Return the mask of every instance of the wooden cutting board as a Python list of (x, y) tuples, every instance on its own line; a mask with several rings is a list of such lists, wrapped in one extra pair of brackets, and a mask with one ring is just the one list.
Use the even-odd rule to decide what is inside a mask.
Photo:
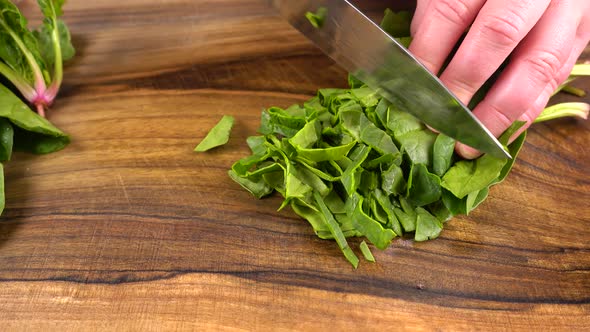
[[(421, 330), (581, 330), (590, 328), (590, 183), (587, 171), (590, 165), (590, 122), (568, 119), (534, 126), (514, 171), (505, 183), (492, 189), (490, 198), (472, 215), (451, 220), (438, 240), (422, 243), (398, 239), (388, 251), (375, 251), (377, 264), (363, 263), (354, 271), (333, 242), (318, 240), (309, 226), (290, 211), (276, 212), (280, 199), (256, 200), (229, 179), (226, 173), (231, 164), (248, 153), (244, 138), (256, 132), (261, 109), (273, 105), (285, 107), (309, 99), (319, 87), (345, 87), (347, 74), (256, 0), (104, 0), (98, 1), (70, 0), (64, 18), (70, 25), (79, 55), (68, 65), (64, 90), (48, 117), (74, 138), (72, 144), (62, 152), (46, 156), (17, 155), (6, 166), (6, 209), (0, 221), (0, 318), (2, 330), (153, 330), (178, 329), (313, 330), (323, 328), (346, 330), (355, 328)], [(194, 154), (192, 149), (223, 114), (235, 115), (237, 122), (229, 145), (207, 154)], [(361, 2), (376, 17), (387, 4), (379, 1)], [(37, 15), (33, 0), (20, 1), (27, 14)], [(581, 80), (577, 86), (590, 89), (590, 80)]]

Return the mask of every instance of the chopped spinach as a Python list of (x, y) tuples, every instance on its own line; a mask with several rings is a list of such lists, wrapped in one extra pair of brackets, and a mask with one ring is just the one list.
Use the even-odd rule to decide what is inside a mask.
[[(475, 160), (462, 160), (455, 152), (455, 141), (449, 137), (431, 132), (422, 122), (410, 114), (400, 111), (354, 76), (349, 75), (349, 89), (320, 89), (317, 95), (301, 106), (295, 105), (286, 109), (272, 107), (262, 112), (260, 134), (247, 140), (253, 155), (236, 162), (229, 173), (232, 178), (259, 199), (276, 191), (285, 198), (280, 208), (290, 206), (294, 212), (309, 222), (319, 238), (335, 240), (349, 262), (356, 268), (360, 261), (349, 245), (347, 238), (362, 237), (381, 250), (387, 249), (395, 237), (413, 235), (414, 241), (425, 241), (439, 237), (445, 223), (455, 215), (468, 214), (488, 197), (490, 187), (503, 181), (510, 171), (525, 139), (526, 132), (508, 144), (524, 123), (517, 122), (498, 139), (510, 152), (514, 159), (506, 160), (485, 155)], [(397, 38), (409, 37), (410, 14), (387, 11), (383, 24), (384, 29)], [(359, 248), (367, 261), (375, 261), (366, 242), (362, 241)], [(312, 24), (320, 26), (317, 13), (308, 16)], [(562, 111), (549, 109), (548, 118)]]
[(226, 144), (229, 140), (231, 130), (234, 124), (234, 117), (226, 115), (212, 128), (206, 136), (194, 150), (196, 152), (204, 152), (212, 149)]
[(305, 15), (308, 20), (313, 27), (318, 29), (322, 27), (324, 24), (328, 13), (328, 9), (325, 7), (319, 7), (315, 13), (311, 12), (307, 12)]

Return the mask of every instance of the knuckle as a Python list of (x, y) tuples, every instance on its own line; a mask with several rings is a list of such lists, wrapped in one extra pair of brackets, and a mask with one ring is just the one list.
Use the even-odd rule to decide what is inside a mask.
[(470, 97), (476, 92), (481, 84), (482, 79), (478, 77), (471, 77), (467, 78), (463, 76), (459, 75), (454, 75), (450, 78), (447, 78), (446, 82), (445, 82), (448, 87), (458, 95), (466, 95)]
[(532, 110), (524, 113), (519, 119), (519, 121), (523, 121), (527, 123), (527, 126), (533, 123), (535, 119), (532, 116), (531, 112), (535, 111), (533, 110)]
[(483, 40), (491, 42), (502, 47), (515, 47), (520, 42), (523, 37), (523, 31), (522, 33), (524, 23), (523, 19), (517, 14), (506, 14), (504, 15), (500, 15), (490, 16), (484, 19), (481, 25), (481, 32)]
[(434, 9), (437, 14), (443, 18), (453, 23), (466, 26), (470, 24), (469, 15), (470, 10), (465, 0), (440, 0), (435, 3)]
[(502, 108), (492, 104), (493, 105), (490, 105), (491, 110), (497, 115), (495, 117), (500, 124), (504, 127), (507, 128), (511, 126), (515, 119), (515, 118), (511, 116)]
[(557, 76), (563, 64), (563, 56), (555, 51), (543, 51), (528, 57), (524, 60), (530, 71), (531, 78), (537, 82), (544, 85), (549, 84), (557, 85)]

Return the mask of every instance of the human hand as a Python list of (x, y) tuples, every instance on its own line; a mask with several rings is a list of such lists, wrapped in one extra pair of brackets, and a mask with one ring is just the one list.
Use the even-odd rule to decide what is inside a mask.
[[(476, 92), (510, 56), (508, 65), (484, 99), (473, 111), (486, 127), (498, 138), (513, 122), (519, 120), (527, 122), (526, 129), (542, 111), (554, 91), (569, 75), (576, 61), (590, 41), (590, 0), (418, 0), (418, 6), (412, 24), (413, 41), (409, 50), (432, 72), (437, 74), (464, 32), (469, 28), (467, 35), (448, 66), (440, 76), (442, 81), (463, 103), (468, 104)], [(465, 158), (476, 158), (479, 152), (462, 144), (457, 144), (457, 152)]]

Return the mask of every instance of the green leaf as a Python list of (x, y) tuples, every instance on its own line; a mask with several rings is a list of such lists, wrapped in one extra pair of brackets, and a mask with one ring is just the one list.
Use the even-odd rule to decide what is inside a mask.
[(535, 121), (535, 123), (539, 123), (559, 118), (568, 117), (578, 117), (585, 120), (587, 119), (590, 111), (590, 104), (576, 102), (578, 103), (563, 103), (552, 106), (544, 109), (543, 111)]
[(296, 199), (291, 202), (291, 207), (294, 212), (301, 217), (306, 220), (312, 227), (316, 235), (322, 239), (334, 239), (334, 238), (328, 227), (328, 226), (324, 220), (323, 214), (319, 211), (297, 201)]
[(9, 161), (11, 158), (13, 148), (14, 130), (11, 123), (5, 118), (0, 118), (0, 162)]
[(389, 195), (397, 195), (401, 194), (405, 192), (406, 185), (406, 181), (404, 178), (402, 170), (399, 166), (393, 165), (388, 169), (382, 173), (382, 187), (383, 191)]
[(509, 147), (509, 151), (513, 159), (508, 160), (506, 164), (503, 168), (497, 180), (492, 183), (497, 184), (502, 182), (508, 175), (512, 169), (521, 150), (523, 146), (527, 136), (527, 132), (525, 131), (516, 139), (514, 141)]
[(401, 196), (399, 199), (402, 208), (394, 208), (394, 212), (396, 216), (400, 222), (405, 232), (411, 232), (415, 231), (416, 225), (417, 215), (413, 206), (409, 203)]
[(340, 248), (349, 262), (356, 268), (357, 268), (359, 261), (357, 257), (349, 246), (343, 233), (340, 227), (337, 222), (328, 208), (325, 204), (321, 196), (317, 192), (313, 194), (315, 199), (316, 203), (319, 207), (323, 215), (325, 221), (329, 229)]
[(38, 43), (34, 36), (28, 28), (27, 21), (17, 8), (11, 1), (5, 0), (0, 0), (0, 58), (5, 63), (30, 85), (34, 85), (36, 78), (44, 79), (45, 64), (40, 53)]
[(312, 172), (304, 167), (293, 166), (288, 169), (292, 174), (304, 184), (312, 188), (314, 191), (319, 192), (322, 197), (326, 196), (331, 192), (331, 188), (326, 185), (322, 180), (322, 179)]
[(412, 18), (412, 14), (406, 11), (394, 12), (390, 9), (386, 9), (385, 12), (384, 17), (381, 23), (381, 27), (389, 34), (394, 37), (406, 37), (410, 36), (410, 27)]
[(380, 102), (381, 96), (374, 90), (368, 87), (360, 87), (362, 88), (350, 89), (350, 93), (354, 98), (358, 100), (362, 107), (369, 108), (375, 106)]
[(266, 145), (267, 142), (266, 137), (262, 136), (252, 136), (247, 138), (247, 143), (249, 147), (254, 155), (263, 155), (267, 153), (268, 149)]
[(286, 189), (285, 198), (287, 200), (295, 198), (304, 199), (308, 194), (312, 192), (312, 187), (303, 182), (300, 178), (296, 176), (295, 166), (289, 163), (288, 162), (285, 174), (285, 185)]
[(375, 259), (370, 249), (365, 241), (362, 241), (360, 244), (360, 249), (365, 259), (370, 262), (375, 262)]
[[(66, 0), (38, 0), (39, 5), (45, 18), (44, 23), (39, 30), (34, 33), (39, 43), (42, 55), (45, 60), (47, 65), (51, 67), (56, 66), (61, 67), (61, 63), (70, 59), (75, 55), (75, 50), (72, 44), (69, 30), (65, 23), (57, 18), (63, 15), (62, 8)], [(56, 74), (61, 76), (61, 73)]]
[(465, 215), (468, 213), (467, 208), (467, 196), (461, 199), (456, 197), (453, 193), (445, 189), (443, 189), (441, 198), (444, 205), (453, 216), (460, 215)]
[(359, 195), (358, 198), (358, 202), (355, 208), (352, 220), (354, 227), (378, 248), (382, 250), (386, 249), (390, 244), (392, 240), (397, 235), (390, 229), (386, 229), (377, 221), (371, 218), (362, 211), (362, 206), (364, 198)]
[(306, 119), (303, 108), (303, 113), (290, 112), (277, 107), (272, 107), (262, 112), (261, 125), (259, 132), (265, 135), (276, 134), (289, 138), (293, 136), (306, 125)]
[(572, 76), (590, 76), (590, 64), (576, 64), (572, 70), (571, 75)]
[(5, 207), (5, 190), (4, 171), (3, 164), (0, 163), (0, 215), (2, 214)]
[(471, 193), (467, 195), (465, 205), (466, 203), (466, 214), (468, 214), (475, 209), (488, 197), (489, 193), (489, 187), (487, 187), (479, 191)]
[(392, 138), (384, 131), (380, 129), (373, 123), (360, 111), (350, 110), (352, 111), (340, 111), (340, 117), (342, 120), (342, 127), (358, 141), (361, 141), (382, 154), (395, 154), (399, 153), (399, 150), (393, 142)]
[(304, 149), (312, 147), (316, 143), (320, 140), (321, 136), (321, 124), (317, 120), (313, 120), (308, 123), (289, 140), (294, 147)]
[(433, 169), (434, 173), (441, 177), (445, 174), (452, 164), (454, 151), (456, 142), (454, 139), (449, 137), (442, 134), (439, 134), (435, 141), (433, 149)]
[(56, 24), (58, 33), (59, 46), (61, 49), (61, 61), (67, 61), (71, 59), (75, 56), (76, 52), (71, 40), (71, 35), (68, 27), (62, 20), (56, 19), (56, 22), (48, 21), (37, 30), (33, 32), (34, 37), (36, 38), (39, 46), (40, 53), (48, 67), (53, 67), (56, 61), (55, 46), (53, 38), (54, 24)]
[(315, 13), (311, 12), (307, 12), (305, 15), (308, 20), (312, 25), (313, 27), (317, 29), (321, 28), (324, 24), (328, 13), (328, 9), (325, 7), (319, 7)]
[(42, 12), (45, 17), (54, 17), (52, 16), (58, 17), (62, 15), (62, 13), (63, 15), (62, 8), (65, 2), (65, 0), (37, 0), (38, 4)]
[(435, 202), (439, 200), (441, 196), (441, 180), (437, 175), (430, 173), (424, 164), (414, 164), (411, 169), (411, 170), (407, 185), (407, 191), (406, 195), (409, 202), (416, 206), (424, 206)]
[(433, 156), (433, 148), (437, 135), (429, 130), (416, 130), (396, 137), (400, 143), (403, 151), (408, 155), (413, 164), (424, 164), (428, 166), (432, 165)]
[(337, 161), (345, 158), (348, 153), (357, 143), (353, 142), (346, 145), (320, 149), (297, 149), (298, 155), (307, 160), (314, 162), (333, 161)]
[(232, 179), (239, 184), (253, 195), (259, 199), (268, 195), (272, 193), (275, 190), (267, 184), (261, 176), (248, 178), (239, 176), (234, 170), (230, 170), (228, 173), (231, 179)]
[(424, 129), (426, 127), (417, 118), (407, 113), (398, 110), (392, 106), (390, 106), (388, 119), (387, 128), (392, 131), (396, 139), (401, 136), (413, 131), (420, 130)]
[(485, 155), (473, 161), (459, 161), (454, 166), (449, 169), (442, 179), (442, 187), (448, 190), (458, 198), (462, 199), (470, 193), (481, 190), (487, 187), (500, 176), (502, 170), (507, 163), (507, 160), (495, 158), (489, 155)]
[(346, 191), (348, 195), (353, 195), (356, 191), (360, 184), (360, 176), (363, 170), (360, 167), (369, 155), (371, 148), (365, 146), (361, 146), (357, 154), (350, 165), (344, 172), (340, 180)]
[(229, 141), (230, 133), (235, 121), (233, 117), (225, 115), (209, 132), (206, 136), (201, 142), (194, 150), (196, 152), (203, 152), (208, 151), (216, 147), (224, 145)]
[(34, 112), (9, 90), (0, 84), (0, 118), (5, 118), (11, 121), (14, 126), (14, 149), (39, 154), (44, 154), (57, 151), (63, 149), (70, 141), (68, 136), (54, 126), (46, 119), (40, 116)]
[(375, 201), (379, 204), (388, 217), (388, 222), (387, 226), (393, 230), (399, 237), (403, 235), (402, 227), (398, 219), (395, 214), (394, 209), (395, 208), (391, 202), (388, 196), (386, 196), (381, 190), (377, 189), (373, 191)]
[(399, 150), (392, 140), (391, 136), (384, 131), (380, 129), (375, 125), (371, 122), (363, 115), (361, 118), (361, 128), (360, 137), (361, 141), (369, 146), (383, 155), (391, 154), (392, 155), (399, 155)]
[(417, 220), (415, 236), (415, 241), (424, 241), (437, 238), (442, 230), (443, 226), (441, 222), (436, 218), (432, 215), (426, 210), (422, 208), (416, 208)]
[(445, 222), (451, 219), (453, 216), (452, 212), (445, 206), (442, 199), (432, 204), (428, 207), (428, 209), (439, 221), (444, 223)]
[(362, 87), (365, 85), (362, 81), (351, 74), (349, 74), (348, 77), (348, 82), (351, 89), (354, 89)]

